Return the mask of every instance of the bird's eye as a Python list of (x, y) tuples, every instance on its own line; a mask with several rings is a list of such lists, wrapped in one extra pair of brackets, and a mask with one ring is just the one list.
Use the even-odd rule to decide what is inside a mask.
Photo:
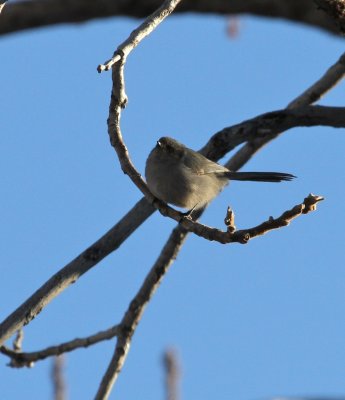
[(158, 140), (156, 143), (158, 147), (161, 147), (162, 145), (162, 143)]

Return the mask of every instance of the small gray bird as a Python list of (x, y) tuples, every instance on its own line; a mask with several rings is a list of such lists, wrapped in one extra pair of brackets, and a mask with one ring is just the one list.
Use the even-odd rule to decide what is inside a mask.
[(146, 163), (145, 174), (148, 186), (153, 195), (165, 202), (187, 209), (198, 209), (202, 207), (216, 196), (229, 180), (242, 180), (266, 182), (272, 182), (289, 181), (296, 177), (288, 173), (266, 172), (233, 172), (198, 153), (169, 137), (163, 137), (158, 140), (156, 145), (149, 155)]

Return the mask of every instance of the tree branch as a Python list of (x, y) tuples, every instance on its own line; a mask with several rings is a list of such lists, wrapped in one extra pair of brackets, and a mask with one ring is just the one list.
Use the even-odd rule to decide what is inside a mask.
[[(134, 3), (130, 0), (115, 1), (111, 0), (100, 0), (96, 1), (82, 0), (72, 0), (67, 2), (62, 0), (28, 0), (8, 3), (2, 16), (0, 28), (0, 35), (25, 30), (65, 23), (78, 23), (99, 18), (104, 18), (116, 16), (124, 16), (138, 18), (144, 18), (158, 8), (161, 4), (161, 0), (138, 0)], [(215, 1), (203, 0), (186, 0), (177, 8), (176, 12), (181, 13), (191, 12), (205, 14), (219, 14), (225, 16), (247, 14), (257, 16), (273, 18), (281, 18), (319, 28), (333, 34), (339, 34), (338, 26), (333, 19), (317, 8), (311, 0), (245, 0), (219, 0)]]
[[(345, 107), (312, 106), (304, 105), (298, 108), (287, 108), (266, 113), (232, 126), (223, 129), (214, 134), (208, 142), (199, 152), (212, 160), (218, 160), (239, 145), (245, 142), (251, 143), (263, 140), (268, 140), (283, 132), (296, 127), (329, 126), (336, 128), (345, 128)], [(291, 105), (301, 103), (306, 96), (311, 99), (309, 90), (303, 96), (299, 96)], [(228, 168), (233, 170), (236, 168)]]
[(64, 372), (64, 364), (65, 360), (63, 356), (61, 355), (55, 357), (53, 362), (51, 375), (52, 375), (53, 386), (54, 400), (66, 400), (67, 398), (67, 392), (66, 385), (63, 372)]
[(200, 223), (191, 220), (187, 218), (183, 219), (180, 223), (183, 228), (188, 231), (196, 234), (199, 236), (211, 241), (216, 241), (222, 244), (233, 243), (247, 244), (250, 239), (263, 235), (272, 230), (287, 226), (295, 218), (303, 214), (306, 214), (312, 211), (316, 210), (316, 205), (319, 201), (323, 200), (323, 196), (316, 196), (311, 194), (304, 199), (303, 203), (297, 205), (290, 210), (284, 212), (279, 218), (275, 219), (271, 217), (266, 221), (255, 227), (236, 231), (233, 223), (229, 224), (230, 228), (226, 231), (222, 231), (218, 229), (209, 227)]
[(345, 5), (343, 0), (314, 0), (315, 3), (333, 19), (334, 19), (341, 33), (344, 34), (345, 32)]
[(81, 338), (77, 338), (73, 340), (59, 344), (59, 345), (49, 347), (45, 349), (33, 352), (19, 352), (16, 350), (12, 350), (5, 346), (0, 346), (0, 352), (11, 359), (9, 366), (17, 368), (26, 367), (33, 367), (34, 362), (46, 359), (47, 357), (58, 356), (64, 353), (69, 352), (82, 347), (87, 347), (101, 341), (108, 340), (118, 335), (120, 327), (116, 325), (108, 329), (87, 337)]
[(162, 280), (183, 244), (186, 237), (186, 232), (181, 227), (177, 227), (171, 232), (170, 239), (164, 246), (158, 258), (149, 272), (139, 290), (131, 302), (120, 324), (121, 328), (118, 338), (113, 356), (101, 383), (100, 387), (96, 396), (96, 400), (106, 399), (109, 394), (112, 387), (116, 381), (122, 368), (129, 351), (132, 337), (144, 311), (147, 304), (159, 286)]
[(172, 349), (165, 351), (163, 357), (163, 364), (165, 372), (165, 389), (166, 393), (165, 400), (176, 400), (180, 399), (178, 387), (180, 375), (181, 375), (177, 357), (176, 351)]
[[(312, 85), (299, 96), (289, 103), (287, 107), (290, 110), (310, 105), (318, 100), (322, 97), (337, 84), (339, 83), (344, 76), (344, 62), (345, 52), (337, 61), (336, 63), (329, 68), (319, 80)], [(266, 135), (249, 141), (226, 163), (226, 167), (232, 170), (236, 170), (240, 168), (251, 159), (256, 152), (283, 132), (276, 132), (267, 130)]]
[(303, 93), (291, 102), (289, 104), (287, 107), (289, 109), (301, 107), (309, 105), (314, 103), (318, 101), (330, 90), (334, 87), (344, 78), (345, 72), (345, 53), (343, 53), (336, 63), (331, 66), (320, 79), (316, 82)]

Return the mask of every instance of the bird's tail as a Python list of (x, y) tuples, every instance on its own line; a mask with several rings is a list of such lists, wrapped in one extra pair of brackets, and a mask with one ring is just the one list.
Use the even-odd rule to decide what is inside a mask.
[(273, 182), (290, 181), (296, 177), (292, 174), (276, 172), (234, 172), (230, 171), (226, 173), (226, 177), (231, 180), (249, 181), (268, 182)]

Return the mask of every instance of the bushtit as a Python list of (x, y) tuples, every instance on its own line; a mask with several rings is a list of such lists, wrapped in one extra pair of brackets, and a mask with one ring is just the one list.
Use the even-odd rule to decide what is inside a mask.
[(291, 174), (274, 172), (233, 172), (198, 153), (169, 137), (163, 137), (158, 140), (156, 145), (149, 155), (146, 164), (145, 173), (148, 186), (153, 195), (167, 203), (170, 203), (182, 208), (191, 209), (199, 209), (215, 197), (228, 182), (230, 180), (242, 180), (266, 182), (272, 182), (289, 181), (295, 177)]

